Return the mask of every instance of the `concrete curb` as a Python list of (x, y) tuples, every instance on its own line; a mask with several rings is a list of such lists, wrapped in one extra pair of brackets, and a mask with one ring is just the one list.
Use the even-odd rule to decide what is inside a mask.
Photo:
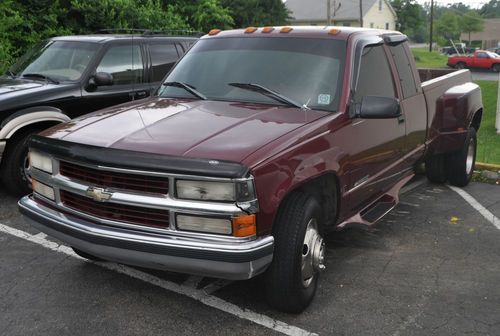
[(500, 171), (500, 164), (491, 164), (487, 163), (475, 162), (475, 167), (476, 169), (485, 170), (489, 170)]

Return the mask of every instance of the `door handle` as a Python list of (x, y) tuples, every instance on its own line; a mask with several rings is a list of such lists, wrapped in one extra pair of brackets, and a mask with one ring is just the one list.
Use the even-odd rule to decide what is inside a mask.
[(136, 93), (136, 96), (142, 98), (147, 96), (147, 92), (145, 91), (140, 91)]
[(400, 115), (398, 118), (398, 124), (404, 123), (405, 122), (405, 118), (404, 115)]

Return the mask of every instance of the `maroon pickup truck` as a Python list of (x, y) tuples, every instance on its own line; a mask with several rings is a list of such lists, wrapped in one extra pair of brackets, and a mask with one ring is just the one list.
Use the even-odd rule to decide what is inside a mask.
[(19, 200), (20, 210), (35, 227), (71, 246), (81, 256), (152, 268), (230, 279), (247, 279), (263, 273), (268, 302), (279, 310), (298, 313), (306, 308), (315, 294), (320, 273), (325, 267), (324, 237), (328, 231), (356, 225), (370, 227), (397, 205), (399, 189), (413, 177), (416, 164), (426, 162), (428, 178), (464, 187), (470, 180), (475, 160), (476, 136), (483, 113), (480, 88), (471, 82), (469, 70), (461, 70), (421, 83), (404, 35), (395, 32), (345, 27), (266, 27), (227, 31), (213, 30), (193, 46), (168, 75), (153, 98), (100, 111), (54, 127), (32, 138), (30, 145), (30, 167), (34, 193)]

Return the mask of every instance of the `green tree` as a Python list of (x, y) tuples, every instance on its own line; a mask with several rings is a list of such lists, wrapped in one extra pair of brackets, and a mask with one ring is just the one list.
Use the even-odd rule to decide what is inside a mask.
[(425, 13), (421, 5), (415, 2), (417, 0), (392, 0), (391, 4), (396, 12), (397, 16), (397, 28), (415, 42), (424, 42), (427, 34)]
[(448, 40), (458, 40), (460, 35), (459, 22), (459, 18), (454, 12), (450, 11), (446, 11), (435, 23), (436, 40), (440, 45), (444, 45), (448, 43)]
[(252, 26), (276, 26), (288, 24), (290, 17), (290, 12), (281, 0), (221, 0), (222, 5), (228, 8), (234, 20), (234, 26), (237, 28)]
[(196, 30), (207, 32), (213, 28), (227, 29), (233, 26), (234, 22), (229, 9), (223, 6), (219, 0), (198, 0), (194, 1), (184, 0), (175, 0), (173, 1), (163, 0), (164, 6), (168, 3), (175, 9), (176, 13), (179, 13), (189, 25), (191, 27)]
[(487, 18), (496, 18), (500, 17), (500, 1), (498, 0), (490, 0), (490, 1), (482, 6), (479, 11), (482, 17)]
[(477, 11), (470, 10), (463, 15), (460, 19), (460, 25), (462, 32), (468, 33), (468, 41), (470, 46), (471, 40), (471, 32), (480, 32), (484, 30), (484, 20), (481, 16)]

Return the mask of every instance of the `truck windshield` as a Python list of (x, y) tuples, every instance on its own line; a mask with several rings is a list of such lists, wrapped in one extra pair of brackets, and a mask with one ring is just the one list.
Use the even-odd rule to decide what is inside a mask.
[(94, 56), (99, 44), (84, 42), (60, 41), (46, 41), (37, 45), (20, 58), (18, 62), (9, 69), (9, 74), (13, 76), (25, 77), (32, 79), (47, 79), (54, 82), (59, 81), (76, 81), (80, 78)]
[(293, 101), (296, 105), (315, 109), (333, 111), (337, 111), (343, 73), (346, 46), (344, 41), (329, 39), (317, 39), (292, 37), (265, 37), (229, 38), (212, 38), (200, 40), (177, 65), (168, 76), (159, 91), (159, 96), (201, 99), (181, 85), (168, 85), (174, 82), (183, 84), (203, 95), (206, 99), (213, 100), (273, 104), (294, 106)]

